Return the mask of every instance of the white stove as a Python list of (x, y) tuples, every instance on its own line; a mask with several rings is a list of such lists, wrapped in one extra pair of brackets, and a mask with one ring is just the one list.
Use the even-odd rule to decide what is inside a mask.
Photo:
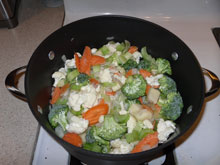
[[(107, 15), (111, 14), (120, 15), (125, 15), (142, 18), (160, 25), (172, 32), (185, 42), (194, 53), (202, 67), (206, 68), (214, 72), (220, 78), (220, 49), (212, 33), (211, 29), (215, 27), (220, 27), (220, 0), (139, 0), (135, 1), (127, 0), (115, 0), (111, 1), (107, 0), (86, 0), (80, 1), (64, 0), (65, 12), (65, 16), (64, 25), (82, 18), (99, 15)], [(176, 148), (174, 152), (177, 164), (182, 165), (188, 164), (199, 165), (220, 165), (220, 145), (219, 141), (220, 137), (220, 111), (219, 107), (220, 103), (220, 91), (218, 94), (205, 102), (201, 113), (195, 124), (193, 126), (183, 137), (176, 142)], [(69, 164), (69, 154), (42, 129), (41, 127), (40, 130), (32, 165), (65, 165)], [(166, 156), (162, 156), (150, 162), (149, 164), (162, 164)], [(210, 81), (205, 78), (207, 88), (210, 88)]]

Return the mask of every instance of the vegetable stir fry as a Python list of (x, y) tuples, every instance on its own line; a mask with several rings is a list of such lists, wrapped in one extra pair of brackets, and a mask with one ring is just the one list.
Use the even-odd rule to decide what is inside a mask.
[(170, 77), (172, 70), (168, 60), (161, 58), (156, 59), (147, 53), (146, 46), (140, 49), (135, 46), (131, 46), (129, 42), (116, 43), (112, 41), (98, 49), (86, 46), (82, 55), (79, 52), (75, 53), (73, 58), (65, 61), (64, 67), (53, 73), (52, 77), (54, 80), (50, 111), (48, 116), (51, 126), (55, 128), (55, 132), (59, 137), (73, 145), (95, 152), (117, 154), (135, 153), (151, 149), (155, 147), (160, 143), (166, 142), (170, 135), (175, 131), (176, 127), (174, 122), (181, 114), (183, 107), (183, 103), (181, 95), (177, 90), (175, 81)]

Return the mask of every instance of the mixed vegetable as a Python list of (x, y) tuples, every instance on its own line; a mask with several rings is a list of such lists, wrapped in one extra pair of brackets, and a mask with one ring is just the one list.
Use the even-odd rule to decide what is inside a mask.
[(177, 90), (176, 83), (170, 76), (172, 72), (170, 64), (168, 60), (161, 58), (156, 59), (147, 53), (146, 46), (139, 51), (136, 46), (133, 46), (127, 41), (121, 43), (110, 42), (98, 49), (86, 46), (82, 55), (78, 52), (74, 54), (74, 58), (65, 61), (65, 66), (54, 73), (52, 77), (54, 80), (50, 111), (48, 116), (51, 126), (55, 128), (55, 132), (59, 137), (73, 145), (95, 152), (117, 154), (135, 153), (151, 149), (155, 147), (160, 143), (164, 143), (168, 138), (176, 129), (174, 121), (180, 116), (183, 107), (183, 103), (181, 95)]

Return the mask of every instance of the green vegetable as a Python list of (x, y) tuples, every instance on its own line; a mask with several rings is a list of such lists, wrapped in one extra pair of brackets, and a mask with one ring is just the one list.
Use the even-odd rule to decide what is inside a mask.
[(137, 62), (131, 59), (129, 59), (129, 60), (121, 66), (127, 71), (134, 68), (137, 68), (138, 65)]
[(89, 82), (89, 78), (90, 78), (87, 74), (81, 73), (77, 76), (77, 83), (79, 83), (79, 85), (84, 86), (88, 84)]
[(101, 68), (101, 66), (100, 65), (96, 65), (92, 67), (94, 73), (95, 72), (96, 74), (96, 72), (100, 72)]
[(176, 92), (172, 92), (167, 95), (167, 98), (163, 99), (165, 98), (160, 98), (158, 102), (158, 105), (161, 106), (160, 115), (163, 119), (168, 120), (173, 120), (173, 121), (177, 119), (181, 114), (183, 106), (183, 102), (182, 98), (180, 94)]
[(141, 59), (139, 64), (138, 67), (140, 69), (145, 69), (152, 72), (155, 70), (157, 70), (157, 65), (155, 60), (152, 56), (147, 53), (146, 47), (143, 47), (141, 50), (141, 52), (143, 59)]
[(59, 98), (57, 102), (55, 103), (58, 104), (66, 105), (68, 101), (68, 99), (63, 98)]
[(78, 116), (82, 114), (84, 107), (83, 109), (82, 105), (80, 111), (76, 111), (72, 109), (69, 110), (73, 115)]
[(157, 67), (157, 72), (159, 73), (163, 73), (161, 74), (166, 73), (170, 75), (172, 74), (171, 65), (170, 67), (170, 62), (168, 60), (160, 58), (159, 57), (156, 61)]
[(125, 48), (125, 43), (122, 42), (121, 44), (117, 45), (116, 49), (117, 51), (121, 51), (122, 52)]
[(106, 45), (105, 45), (101, 48), (100, 49), (103, 55), (106, 55), (110, 53), (110, 51)]
[(129, 113), (128, 113), (124, 115), (120, 115), (118, 111), (119, 110), (113, 109), (111, 111), (112, 116), (113, 114), (114, 119), (117, 123), (124, 124), (128, 122), (126, 121), (128, 121), (130, 116)]
[(129, 143), (142, 140), (143, 138), (149, 134), (153, 133), (155, 132), (151, 129), (147, 128), (144, 129), (141, 127), (142, 123), (138, 122), (136, 126), (131, 133), (128, 133), (124, 136), (126, 137), (126, 141)]
[(122, 54), (124, 54), (129, 50), (130, 46), (130, 42), (126, 40), (124, 42), (125, 46), (124, 50), (123, 48)]
[(87, 143), (83, 144), (83, 149), (85, 149), (91, 151), (98, 152), (102, 152), (102, 147), (100, 146), (96, 143)]
[(139, 74), (134, 74), (136, 75), (129, 76), (126, 80), (125, 84), (122, 86), (121, 90), (124, 95), (129, 99), (136, 99), (141, 96), (144, 96), (145, 94), (146, 86), (146, 82), (143, 77)]
[(50, 123), (53, 127), (57, 127), (59, 124), (65, 132), (66, 128), (67, 123), (68, 125), (67, 117), (68, 107), (69, 106), (56, 104), (51, 107), (53, 108), (50, 108), (50, 111), (48, 117)]
[(127, 131), (126, 126), (123, 126), (119, 124), (115, 121), (113, 116), (108, 115), (104, 117), (104, 122), (102, 126), (98, 128), (97, 129), (97, 135), (106, 140), (112, 140), (122, 137), (126, 132)]
[(138, 65), (138, 69), (142, 69), (150, 71), (151, 69), (151, 62), (143, 59), (141, 59)]
[(77, 69), (72, 70), (74, 71), (67, 72), (67, 81), (70, 82), (74, 80), (80, 73), (79, 72)]
[(97, 130), (98, 128), (95, 126), (91, 127), (91, 128), (87, 130), (86, 135), (86, 143), (94, 143), (96, 142), (100, 145), (109, 145), (109, 142), (103, 139), (99, 136), (98, 137)]
[(100, 84), (104, 87), (112, 87), (118, 84), (114, 82), (105, 82)]
[(129, 109), (132, 104), (141, 104), (139, 100), (137, 99), (131, 100), (127, 99), (123, 102), (125, 102), (125, 106), (124, 104), (126, 110), (130, 110)]
[(162, 94), (166, 96), (168, 93), (172, 92), (176, 92), (177, 90), (175, 81), (171, 78), (167, 76), (163, 75), (163, 77), (158, 80), (158, 81), (160, 85), (159, 90), (160, 90)]

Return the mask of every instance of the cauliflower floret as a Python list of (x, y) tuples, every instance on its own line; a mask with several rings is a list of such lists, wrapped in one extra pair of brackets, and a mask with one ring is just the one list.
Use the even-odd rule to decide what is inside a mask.
[(67, 103), (70, 107), (76, 111), (80, 111), (81, 105), (86, 109), (90, 108), (98, 104), (98, 100), (100, 97), (101, 96), (97, 94), (96, 89), (93, 87), (94, 86), (89, 84), (89, 85), (82, 87), (80, 92), (71, 92)]
[(56, 87), (58, 83), (61, 79), (65, 79), (66, 75), (66, 72), (64, 68), (60, 68), (59, 71), (55, 72), (52, 74), (52, 79), (53, 77), (55, 81), (54, 82), (53, 86)]
[(69, 122), (71, 123), (67, 124), (66, 128), (68, 132), (73, 133), (80, 134), (84, 132), (85, 132), (85, 131), (88, 127), (89, 121), (82, 118), (77, 117), (75, 116), (71, 116), (70, 120)]
[(92, 54), (94, 54), (98, 51), (97, 50), (96, 48), (92, 48), (91, 51)]
[(132, 54), (132, 55), (137, 63), (139, 64), (140, 60), (141, 57), (142, 59), (142, 56), (140, 52), (137, 51)]
[(111, 71), (107, 68), (103, 70), (101, 70), (99, 75), (101, 83), (108, 82), (112, 82), (112, 78), (110, 72)]
[(116, 78), (118, 80), (123, 84), (125, 83), (126, 79), (126, 77), (122, 75), (118, 76), (120, 75), (115, 74), (113, 75), (115, 79)]
[(132, 143), (129, 144), (125, 139), (119, 140), (121, 139), (114, 139), (116, 140), (112, 140), (110, 143), (113, 149), (109, 152), (112, 154), (125, 154), (130, 153), (134, 146), (134, 144)]
[(153, 126), (151, 122), (149, 122), (151, 121), (147, 119), (143, 121), (143, 128), (145, 129), (146, 128), (153, 129)]
[(174, 132), (176, 128), (174, 123), (172, 121), (168, 120), (164, 121), (163, 119), (160, 119), (158, 125), (157, 124), (157, 128), (159, 143), (162, 143), (166, 141), (170, 134)]
[(65, 61), (65, 68), (66, 72), (69, 68), (76, 68), (75, 61), (74, 57), (73, 59), (69, 59)]
[(128, 133), (131, 133), (136, 126), (136, 122), (137, 123), (135, 118), (131, 115), (130, 116), (130, 117), (128, 121), (127, 122)]
[(99, 123), (103, 123), (104, 121), (104, 115), (101, 115), (99, 118)]
[(146, 77), (146, 80), (148, 84), (152, 86), (156, 86), (160, 85), (158, 81), (159, 79), (163, 77), (163, 75), (161, 74), (159, 74), (155, 76)]

